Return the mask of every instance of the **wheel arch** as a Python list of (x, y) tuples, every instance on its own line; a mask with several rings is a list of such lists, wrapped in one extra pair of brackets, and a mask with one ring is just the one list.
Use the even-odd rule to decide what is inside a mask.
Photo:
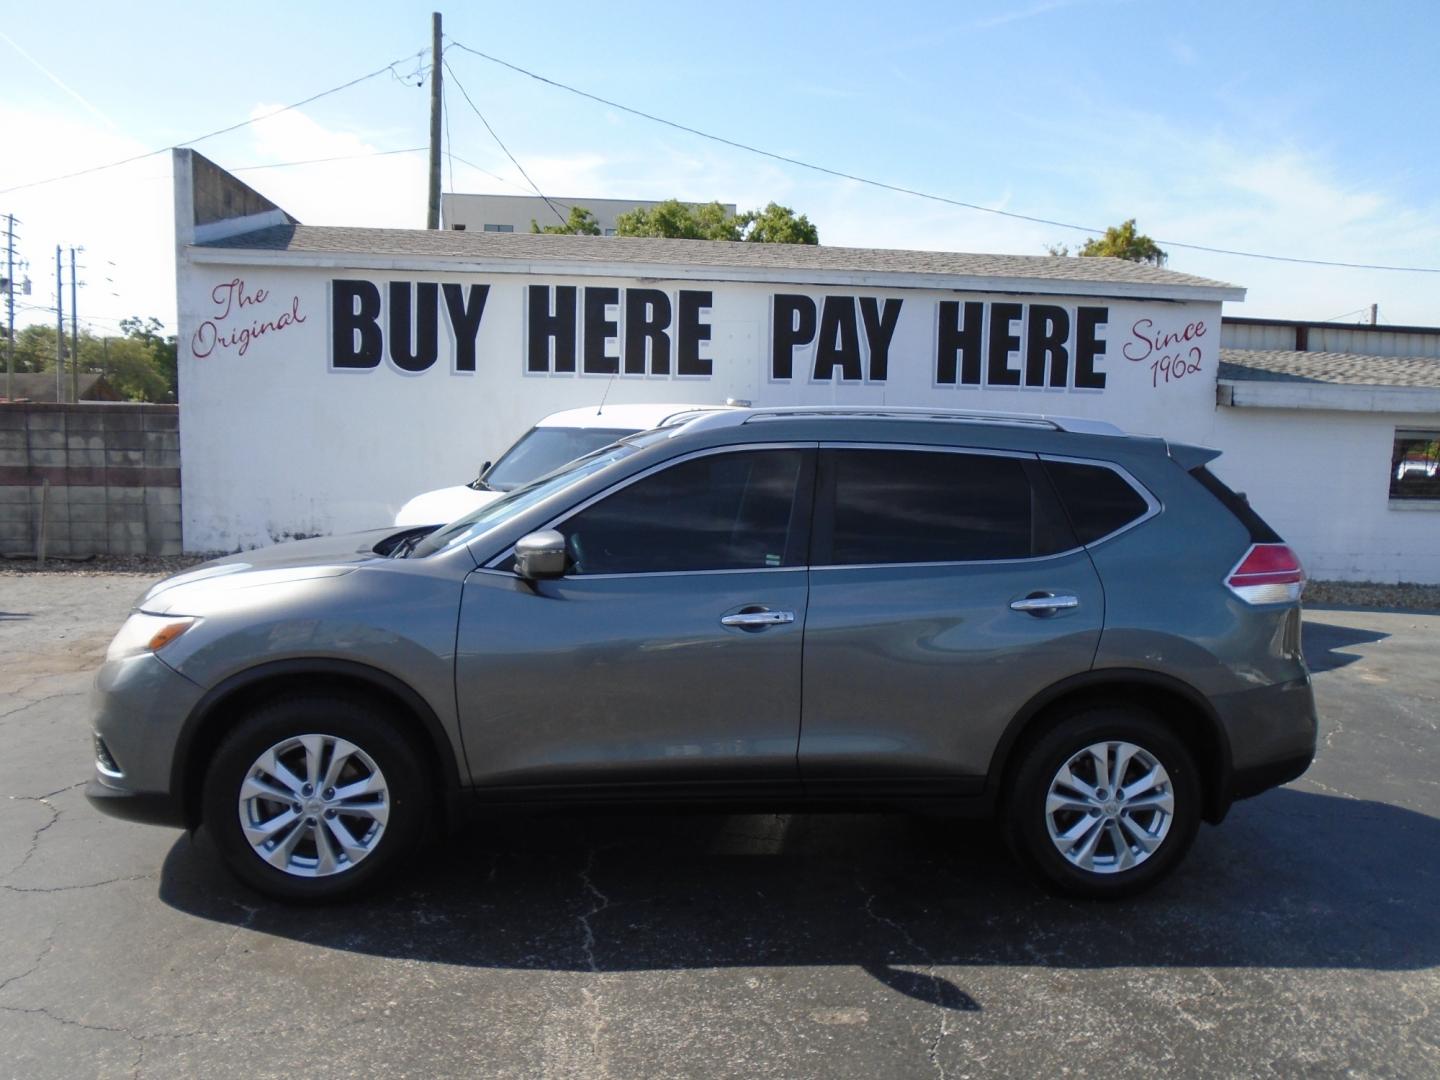
[(1152, 713), (1185, 743), (1196, 760), (1203, 791), (1203, 819), (1213, 824), (1223, 820), (1232, 800), (1231, 784), (1232, 766), (1230, 740), (1215, 710), (1199, 690), (1174, 677), (1140, 669), (1105, 669), (1088, 672), (1061, 681), (1037, 693), (1014, 717), (998, 742), (987, 781), (987, 796), (998, 806), (1024, 748), (1077, 708), (1110, 704), (1139, 705)]
[(206, 693), (192, 711), (181, 729), (171, 770), (171, 791), (176, 793), (188, 826), (194, 828), (201, 820), (203, 768), (242, 712), (276, 696), (298, 693), (360, 692), (366, 701), (382, 703), (415, 722), (405, 728), (439, 783), (443, 796), (437, 811), (452, 821), (462, 783), (460, 765), (452, 743), (433, 708), (418, 692), (393, 675), (359, 662), (326, 658), (274, 660), (232, 675)]

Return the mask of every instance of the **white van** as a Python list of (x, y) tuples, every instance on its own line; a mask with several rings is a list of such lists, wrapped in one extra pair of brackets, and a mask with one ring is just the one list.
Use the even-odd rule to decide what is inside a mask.
[(540, 420), (495, 461), (484, 463), (477, 478), (469, 483), (425, 492), (407, 501), (395, 516), (394, 524), (401, 527), (445, 524), (574, 459), (628, 435), (657, 427), (677, 414), (699, 411), (709, 411), (729, 406), (665, 403), (661, 404), (616, 404), (584, 407), (554, 413)]

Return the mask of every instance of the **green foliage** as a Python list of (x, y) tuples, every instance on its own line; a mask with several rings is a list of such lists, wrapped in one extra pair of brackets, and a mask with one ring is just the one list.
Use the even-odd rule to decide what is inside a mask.
[[(1157, 266), (1164, 266), (1168, 256), (1150, 237), (1137, 232), (1135, 218), (1124, 221), (1120, 226), (1107, 228), (1104, 236), (1086, 241), (1077, 253), (1082, 257), (1113, 257), (1135, 262), (1148, 263)], [(1056, 255), (1057, 250), (1052, 248), (1051, 253)], [(1060, 253), (1069, 253), (1061, 249)]]
[(541, 227), (534, 218), (531, 222), (531, 233), (582, 235), (601, 235), (601, 229), (593, 214), (586, 208), (578, 206), (571, 206), (567, 220), (564, 225), (549, 225)]
[(626, 236), (782, 243), (818, 244), (818, 230), (804, 215), (797, 217), (791, 209), (772, 202), (763, 209), (731, 215), (720, 202), (689, 204), (671, 199), (650, 208), (641, 208), (617, 216), (617, 234)]
[(782, 206), (772, 201), (763, 210), (751, 211), (739, 216), (746, 221), (747, 227), (743, 239), (752, 242), (819, 245), (818, 230), (805, 215), (796, 216), (791, 208)]
[[(175, 336), (162, 336), (163, 325), (156, 319), (133, 317), (120, 321), (125, 337), (97, 337), (88, 329), (80, 332), (78, 344), (80, 372), (103, 374), (108, 383), (127, 400), (154, 402), (173, 401), (177, 359), (177, 345)], [(33, 324), (16, 333), (15, 356), (17, 372), (54, 372), (56, 362), (56, 330), (52, 325)], [(68, 332), (64, 340), (66, 371), (71, 363), (71, 345)]]

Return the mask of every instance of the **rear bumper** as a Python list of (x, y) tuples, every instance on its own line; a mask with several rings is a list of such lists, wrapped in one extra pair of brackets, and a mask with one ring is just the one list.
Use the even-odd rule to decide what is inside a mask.
[(1213, 700), (1227, 736), (1230, 748), (1230, 772), (1226, 802), (1249, 797), (1290, 781), (1304, 773), (1314, 758), (1317, 743), (1318, 721), (1310, 679), (1305, 675), (1294, 680), (1218, 697)]

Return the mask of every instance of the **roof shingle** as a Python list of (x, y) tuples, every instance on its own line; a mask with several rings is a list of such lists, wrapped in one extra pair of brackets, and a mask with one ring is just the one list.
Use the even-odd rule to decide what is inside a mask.
[(1329, 352), (1305, 352), (1289, 350), (1247, 350), (1226, 348), (1221, 350), (1220, 380), (1440, 388), (1440, 359), (1428, 357), (1376, 356)]

